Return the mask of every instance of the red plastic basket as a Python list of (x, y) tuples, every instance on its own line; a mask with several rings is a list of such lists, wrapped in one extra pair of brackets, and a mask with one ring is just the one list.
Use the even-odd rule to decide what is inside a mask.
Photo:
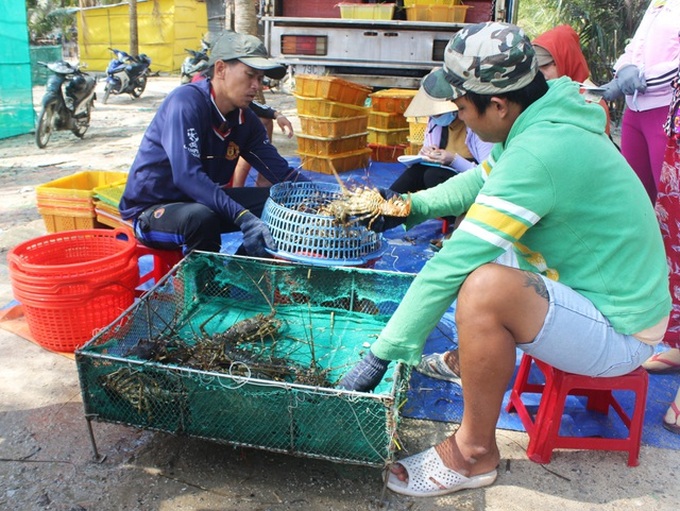
[(32, 336), (42, 346), (53, 351), (70, 352), (85, 344), (96, 331), (108, 325), (133, 303), (139, 279), (136, 251), (136, 240), (128, 230), (95, 230), (65, 231), (40, 237), (16, 246), (8, 253), (9, 273), (15, 298), (22, 303), (24, 314)]
[(50, 298), (57, 296), (66, 299), (71, 295), (81, 295), (89, 293), (94, 289), (113, 283), (117, 283), (124, 287), (134, 289), (140, 281), (138, 262), (138, 257), (133, 257), (125, 268), (118, 270), (95, 273), (79, 278), (68, 278), (58, 279), (51, 276), (47, 277), (40, 277), (29, 275), (16, 271), (10, 273), (10, 279), (15, 296), (20, 292), (32, 297), (43, 296)]
[(86, 343), (102, 328), (108, 325), (127, 309), (134, 302), (134, 293), (120, 287), (112, 285), (106, 288), (98, 289), (96, 294), (84, 295), (79, 305), (71, 301), (54, 301), (35, 304), (30, 300), (23, 299), (22, 304), (23, 312), (31, 334), (37, 343), (49, 350), (60, 352), (72, 352)]
[(75, 230), (50, 234), (24, 242), (11, 249), (7, 256), (10, 272), (18, 272), (39, 277), (55, 276), (60, 279), (69, 278), (81, 279), (95, 273), (113, 271), (126, 267), (135, 254), (136, 240), (129, 230), (120, 228), (115, 230), (105, 229)]

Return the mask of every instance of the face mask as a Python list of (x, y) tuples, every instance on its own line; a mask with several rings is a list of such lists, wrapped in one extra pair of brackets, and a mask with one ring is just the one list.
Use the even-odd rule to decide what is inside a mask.
[(433, 117), (433, 123), (438, 126), (447, 126), (451, 124), (457, 117), (457, 112), (450, 112), (442, 114)]

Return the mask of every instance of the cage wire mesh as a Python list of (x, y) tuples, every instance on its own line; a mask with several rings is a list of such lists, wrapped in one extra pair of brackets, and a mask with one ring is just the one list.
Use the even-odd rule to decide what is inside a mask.
[(403, 364), (393, 366), (374, 393), (352, 392), (334, 388), (339, 378), (361, 358), (399, 304), (414, 275), (359, 269), (318, 267), (199, 252), (191, 253), (130, 309), (75, 353), (86, 415), (95, 419), (297, 455), (378, 467), (392, 459), (400, 408), (405, 399), (410, 370)]

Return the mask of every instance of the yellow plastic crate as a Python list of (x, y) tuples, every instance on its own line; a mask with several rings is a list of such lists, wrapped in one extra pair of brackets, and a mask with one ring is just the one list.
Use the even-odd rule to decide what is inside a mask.
[(40, 208), (39, 206), (38, 210), (42, 217), (48, 233), (52, 233), (72, 230), (101, 228), (106, 226), (97, 221), (96, 216), (92, 210), (80, 210), (76, 208), (69, 209), (65, 208), (60, 209), (56, 208)]
[(414, 143), (413, 142), (409, 140), (409, 144), (407, 148), (404, 150), (404, 154), (407, 155), (418, 155), (423, 147), (422, 144)]
[(371, 153), (370, 149), (366, 148), (361, 150), (338, 154), (331, 156), (322, 156), (311, 154), (306, 154), (300, 153), (302, 167), (306, 170), (327, 174), (333, 174), (333, 170), (338, 173), (367, 167)]
[(367, 144), (367, 132), (336, 138), (331, 138), (317, 137), (301, 134), (297, 134), (298, 152), (302, 154), (325, 156), (332, 156), (336, 154), (354, 151), (365, 148)]
[(94, 198), (109, 205), (117, 208), (119, 204), (126, 185), (126, 178), (125, 180), (119, 181), (113, 184), (94, 188)]
[(409, 134), (408, 141), (418, 144), (423, 145), (428, 122), (426, 117), (408, 117), (409, 130)]
[(392, 145), (370, 144), (368, 145), (372, 152), (371, 157), (372, 161), (379, 162), (393, 163), (398, 161), (398, 157), (403, 155), (408, 147), (406, 144)]
[(356, 117), (362, 115), (368, 115), (369, 111), (368, 107), (346, 104), (332, 101), (322, 98), (306, 98), (295, 94), (297, 109), (299, 115), (331, 118), (337, 118)]
[(455, 5), (451, 6), (445, 5), (415, 5), (411, 7), (406, 7), (407, 21), (428, 21), (437, 22), (464, 23), (468, 9), (472, 6), (460, 5)]
[(395, 129), (408, 127), (408, 121), (401, 113), (391, 112), (370, 111), (368, 122), (368, 127), (372, 129)]
[(295, 76), (295, 93), (299, 96), (309, 98), (323, 98), (341, 103), (363, 106), (372, 88), (368, 87), (335, 77), (328, 76), (306, 75), (303, 74)]
[(93, 190), (98, 187), (111, 184), (127, 179), (127, 172), (108, 171), (81, 171), (69, 176), (64, 177), (36, 186), (36, 196), (38, 200), (81, 200), (90, 201), (93, 195)]
[(434, 5), (439, 5), (450, 6), (459, 5), (462, 3), (461, 0), (404, 0), (404, 7), (412, 7), (418, 5), (423, 5), (427, 6)]
[(368, 4), (339, 3), (341, 14), (341, 18), (346, 19), (361, 19), (384, 20), (391, 20), (393, 16), (396, 3)]
[(373, 112), (399, 113), (403, 114), (415, 95), (417, 91), (410, 89), (387, 89), (370, 94), (371, 102), (371, 108)]
[(95, 208), (96, 220), (101, 223), (113, 228), (124, 227), (132, 229), (132, 222), (124, 220), (121, 218), (117, 207), (114, 207), (106, 203), (99, 201), (95, 201)]
[(299, 115), (302, 134), (321, 137), (337, 138), (365, 132), (367, 128), (368, 120), (368, 115), (344, 118), (327, 118)]
[(409, 133), (409, 128), (405, 129), (382, 130), (372, 129), (369, 130), (367, 139), (369, 144), (374, 144), (390, 146), (394, 146), (402, 144), (406, 144)]

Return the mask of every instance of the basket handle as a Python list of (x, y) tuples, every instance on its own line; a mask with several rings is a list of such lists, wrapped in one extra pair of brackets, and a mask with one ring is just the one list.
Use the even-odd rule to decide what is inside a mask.
[[(131, 288), (119, 283), (113, 282), (111, 283), (103, 283), (95, 286), (87, 292), (75, 295), (67, 295), (55, 297), (55, 299), (50, 298), (50, 302), (56, 303), (60, 306), (66, 306), (70, 305), (77, 306), (81, 305), (83, 301), (86, 301), (94, 297), (95, 293), (106, 294), (113, 294), (120, 293), (121, 290), (133, 293), (135, 292), (135, 288)], [(17, 300), (22, 303), (27, 300), (22, 300), (22, 296), (16, 296)], [(112, 289), (115, 285), (121, 289)], [(34, 301), (29, 298), (28, 301)], [(43, 303), (42, 306), (47, 305)], [(24, 293), (18, 293), (21, 295)]]

